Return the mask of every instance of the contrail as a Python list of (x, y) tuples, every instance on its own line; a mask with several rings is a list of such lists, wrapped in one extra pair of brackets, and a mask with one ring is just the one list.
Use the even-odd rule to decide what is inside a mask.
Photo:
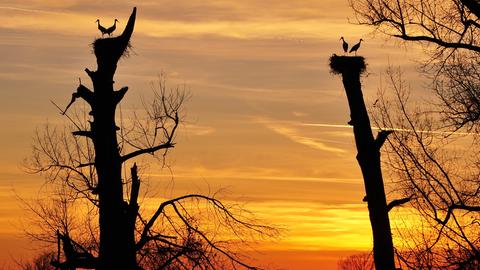
[(4, 6), (0, 6), (0, 9), (9, 10), (21, 11), (35, 13), (53, 14), (59, 14), (58, 12), (54, 12), (42, 10), (32, 9), (24, 8), (14, 7)]
[[(478, 135), (478, 133), (472, 132), (458, 132), (440, 131), (418, 130), (399, 128), (377, 127), (372, 127), (373, 130), (389, 130), (403, 132), (413, 132), (429, 134), (434, 134), (455, 135)], [(352, 129), (353, 127), (349, 125), (332, 124), (318, 123), (303, 123), (299, 125), (305, 126), (316, 127), (324, 127), (341, 128), (345, 128)]]

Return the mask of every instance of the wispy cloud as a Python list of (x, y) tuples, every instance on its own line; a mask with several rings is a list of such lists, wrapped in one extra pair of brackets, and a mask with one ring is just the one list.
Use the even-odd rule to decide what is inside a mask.
[(283, 123), (277, 122), (263, 118), (256, 118), (256, 122), (264, 124), (268, 128), (280, 135), (284, 136), (294, 142), (305, 145), (311, 148), (323, 151), (331, 152), (336, 153), (342, 153), (346, 152), (344, 149), (328, 145), (323, 142), (317, 138), (314, 138), (303, 135), (297, 128), (291, 127), (286, 126), (284, 122)]
[[(190, 168), (190, 173), (175, 173), (174, 178), (198, 178), (199, 175), (204, 176), (209, 179), (241, 179), (258, 180), (271, 181), (294, 182), (305, 182), (328, 183), (332, 183), (353, 184), (357, 185), (362, 184), (362, 180), (358, 178), (350, 178), (328, 177), (316, 177), (294, 176), (265, 175), (250, 174), (242, 172), (227, 170), (202, 169), (196, 168)], [(173, 175), (169, 174), (147, 173), (146, 176), (151, 177), (170, 177)]]
[[(244, 3), (234, 3), (230, 1), (224, 1), (220, 4), (216, 1), (205, 1), (201, 4), (192, 2), (178, 3), (172, 2), (159, 4), (155, 2), (139, 4), (139, 9), (145, 14), (137, 20), (137, 33), (153, 37), (198, 37), (211, 35), (242, 39), (257, 38), (289, 37), (302, 38), (330, 38), (340, 32), (359, 32), (358, 28), (354, 29), (346, 22), (340, 24), (337, 20), (317, 14), (314, 9), (306, 9), (300, 5), (293, 5), (289, 3), (288, 8), (281, 3), (264, 3), (256, 1), (248, 1)], [(111, 20), (112, 16), (130, 8), (129, 2), (118, 5), (106, 4), (101, 5), (92, 1), (84, 4), (88, 7), (84, 9), (79, 3), (73, 3), (62, 5), (60, 1), (51, 1), (47, 11), (45, 5), (33, 4), (31, 9), (28, 5), (20, 5), (0, 6), (0, 22), (2, 27), (32, 31), (37, 30), (55, 32), (59, 32), (66, 35), (75, 35), (88, 33), (89, 29), (94, 30), (93, 22), (99, 14), (93, 10), (110, 7), (115, 9), (107, 13)], [(321, 3), (315, 8), (322, 10), (329, 7)], [(262, 11), (268, 7), (270, 12), (266, 13)], [(128, 11), (124, 16), (129, 16)], [(178, 10), (183, 10), (179, 14)]]
[(0, 6), (0, 10), (5, 10), (18, 11), (32, 13), (36, 13), (51, 14), (49, 15), (56, 14), (60, 14), (56, 12), (46, 11), (47, 10), (34, 9), (18, 7), (6, 6)]
[(317, 139), (304, 136), (300, 135), (298, 131), (292, 128), (284, 127), (270, 124), (266, 126), (270, 128), (270, 129), (281, 135), (285, 136), (294, 142), (302, 144), (310, 147), (316, 149), (329, 152), (341, 153), (345, 153), (345, 150), (331, 146), (329, 146), (322, 142)]
[[(433, 134), (454, 135), (459, 135), (461, 136), (466, 135), (478, 135), (478, 133), (472, 132), (457, 132), (459, 131), (452, 133), (451, 131), (433, 130), (415, 130), (406, 128), (384, 127), (377, 127), (373, 126), (371, 130), (389, 130), (399, 132), (406, 132), (411, 133), (415, 132), (418, 133)], [(322, 123), (302, 123), (301, 125), (305, 126), (314, 127), (338, 128), (342, 128), (353, 129), (353, 127), (349, 125), (330, 124)]]
[(300, 124), (304, 126), (319, 127), (327, 127), (332, 128), (330, 127), (337, 128), (345, 128), (352, 129), (353, 127), (349, 125), (334, 124), (320, 123), (302, 123)]
[(211, 134), (216, 131), (215, 130), (213, 127), (197, 125), (188, 123), (183, 125), (184, 128), (186, 133), (188, 134), (192, 134), (198, 136), (202, 136)]

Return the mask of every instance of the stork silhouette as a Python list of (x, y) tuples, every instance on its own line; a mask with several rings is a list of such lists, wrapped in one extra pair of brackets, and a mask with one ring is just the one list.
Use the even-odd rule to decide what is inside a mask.
[(118, 19), (115, 19), (114, 22), (114, 24), (110, 27), (107, 29), (106, 29), (105, 33), (109, 35), (109, 36), (115, 31), (116, 27), (116, 23), (119, 22)]
[(350, 53), (354, 52), (355, 54), (356, 57), (356, 53), (357, 51), (360, 47), (361, 43), (363, 40), (364, 39), (360, 39), (358, 43), (353, 46), (349, 52)]
[(348, 45), (349, 47), (348, 43), (344, 40), (344, 37), (342, 37), (339, 39), (343, 41), (343, 42), (342, 46), (345, 53), (349, 52), (348, 51)]
[(100, 20), (98, 19), (97, 18), (96, 22), (98, 25), (98, 29), (101, 31), (102, 35), (102, 36), (107, 33), (107, 29), (100, 24)]

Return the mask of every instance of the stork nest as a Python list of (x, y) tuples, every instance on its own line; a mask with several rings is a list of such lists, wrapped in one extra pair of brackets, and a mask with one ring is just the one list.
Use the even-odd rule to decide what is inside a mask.
[(116, 58), (127, 57), (130, 55), (130, 51), (132, 47), (130, 41), (125, 42), (121, 35), (116, 37), (102, 38), (95, 39), (93, 43), (92, 42), (93, 51), (96, 56), (110, 55)]
[(345, 72), (356, 72), (360, 74), (364, 72), (366, 70), (366, 66), (364, 57), (360, 56), (339, 56), (335, 54), (334, 54), (329, 58), (331, 71), (334, 74), (342, 74)]

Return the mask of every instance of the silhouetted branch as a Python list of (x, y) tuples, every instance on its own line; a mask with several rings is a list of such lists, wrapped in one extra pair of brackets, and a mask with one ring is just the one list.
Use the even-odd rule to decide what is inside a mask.
[(438, 38), (426, 36), (418, 35), (419, 36), (411, 35), (407, 35), (407, 33), (397, 34), (399, 35), (396, 34), (392, 36), (400, 38), (406, 41), (424, 41), (428, 42), (433, 43), (444, 48), (455, 49), (465, 49), (477, 52), (480, 52), (480, 46), (465, 43), (451, 42), (446, 41)]
[(171, 204), (178, 216), (188, 228), (192, 230), (202, 237), (212, 248), (224, 255), (231, 260), (236, 263), (248, 269), (255, 270), (260, 268), (253, 267), (244, 263), (233, 256), (228, 252), (227, 252), (220, 248), (211, 241), (204, 233), (200, 231), (196, 228), (192, 226), (191, 225), (180, 212), (177, 207), (176, 204)]
[(467, 6), (469, 10), (477, 16), (477, 18), (480, 18), (480, 3), (476, 0), (460, 0), (460, 2)]
[(72, 93), (72, 97), (71, 100), (62, 113), (64, 115), (72, 104), (74, 103), (77, 98), (81, 98), (85, 100), (89, 105), (92, 105), (93, 100), (94, 96), (94, 93), (89, 89), (83, 85), (82, 86), (81, 81), (79, 78), (80, 82), (76, 92)]
[(197, 194), (190, 194), (186, 195), (162, 202), (157, 209), (150, 219), (146, 224), (143, 229), (141, 234), (140, 239), (137, 243), (137, 249), (142, 248), (145, 244), (147, 240), (147, 236), (154, 225), (158, 218), (165, 210), (166, 206), (172, 206), (177, 203), (189, 199), (200, 199), (205, 201), (211, 203), (214, 207), (222, 212), (226, 219), (229, 219), (238, 224), (258, 233), (263, 234), (267, 233), (273, 230), (273, 228), (268, 226), (262, 225), (258, 225), (247, 222), (240, 219), (231, 212), (222, 202), (215, 198), (203, 195)]
[(400, 206), (408, 202), (412, 199), (412, 196), (404, 198), (392, 200), (387, 206), (387, 210), (388, 212), (394, 208), (395, 207)]
[[(443, 113), (432, 109), (424, 104), (420, 107), (413, 107), (408, 100), (409, 95), (407, 86), (401, 77), (401, 72), (390, 68), (387, 72), (389, 89), (393, 92), (393, 99), (388, 99), (382, 95), (376, 107), (376, 125), (396, 129), (389, 139), (384, 151), (387, 155), (389, 168), (398, 176), (395, 187), (396, 191), (406, 194), (406, 198), (392, 201), (389, 205), (390, 210), (394, 204), (409, 202), (426, 225), (425, 228), (410, 228), (413, 232), (401, 241), (405, 246), (414, 240), (416, 244), (402, 251), (405, 263), (412, 265), (413, 269), (423, 269), (427, 265), (432, 265), (434, 269), (447, 269), (454, 266), (465, 265), (476, 265), (480, 260), (480, 256), (478, 244), (479, 238), (478, 234), (480, 210), (478, 179), (479, 172), (478, 157), (475, 145), (476, 139), (472, 136), (451, 134), (440, 119)], [(470, 80), (458, 75), (451, 77), (468, 87), (472, 85)], [(454, 145), (459, 142), (461, 138), (462, 151), (454, 149)], [(450, 96), (452, 99), (461, 98), (462, 91), (458, 87), (459, 94)], [(470, 95), (464, 91), (463, 95)]]
[(74, 131), (73, 130), (72, 135), (77, 136), (84, 136), (90, 138), (92, 137), (92, 132), (90, 131), (81, 130), (79, 131)]
[(138, 150), (127, 154), (121, 157), (121, 161), (124, 162), (130, 159), (143, 154), (153, 154), (157, 151), (162, 149), (166, 149), (174, 147), (174, 144), (168, 142), (164, 144), (163, 144), (148, 148)]
[(378, 149), (380, 149), (383, 145), (385, 142), (389, 134), (393, 133), (393, 130), (381, 130), (377, 135), (376, 139), (375, 140), (375, 144)]
[(119, 90), (114, 92), (114, 99), (116, 104), (117, 104), (121, 101), (128, 90), (128, 87), (124, 87)]
[(92, 81), (95, 81), (96, 79), (96, 72), (94, 71), (92, 71), (87, 68), (85, 68), (85, 71), (89, 77), (90, 77)]

